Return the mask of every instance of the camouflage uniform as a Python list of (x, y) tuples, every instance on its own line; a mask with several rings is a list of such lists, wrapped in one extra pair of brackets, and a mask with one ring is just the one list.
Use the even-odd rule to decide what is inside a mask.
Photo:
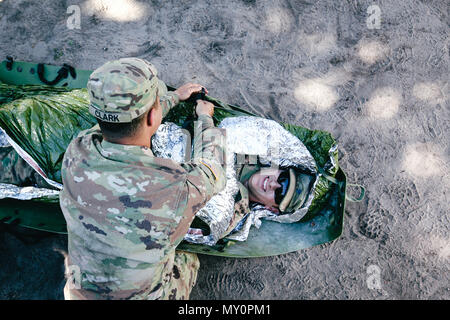
[(237, 166), (236, 171), (237, 177), (239, 182), (238, 183), (239, 190), (234, 199), (234, 213), (230, 221), (230, 223), (227, 229), (222, 236), (225, 236), (229, 234), (245, 216), (245, 215), (251, 211), (251, 206), (249, 198), (249, 191), (245, 184), (251, 176), (253, 174), (260, 170), (260, 166), (246, 163)]
[[(187, 299), (196, 279), (199, 262), (195, 254), (174, 251), (187, 232), (196, 212), (213, 196), (225, 188), (226, 178), (222, 161), (224, 149), (224, 130), (215, 128), (211, 116), (203, 115), (198, 119), (202, 129), (195, 132), (194, 149), (202, 151), (201, 155), (195, 154), (189, 163), (177, 163), (169, 159), (155, 158), (150, 148), (140, 146), (115, 144), (104, 140), (98, 125), (81, 133), (70, 143), (63, 159), (62, 174), (64, 188), (60, 196), (60, 204), (67, 223), (69, 248), (68, 265), (79, 268), (81, 279), (75, 285), (69, 279), (64, 290), (66, 299)], [(127, 58), (105, 64), (91, 75), (88, 87), (91, 99), (91, 112), (97, 117), (113, 122), (126, 122), (145, 112), (155, 101), (157, 91), (160, 96), (164, 117), (179, 100), (175, 93), (168, 93), (165, 85), (158, 79), (155, 67), (142, 59)]]

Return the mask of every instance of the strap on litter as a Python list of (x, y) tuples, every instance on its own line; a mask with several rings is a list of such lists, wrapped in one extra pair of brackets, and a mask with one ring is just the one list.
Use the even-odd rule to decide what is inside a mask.
[(337, 179), (327, 174), (322, 168), (318, 167), (317, 166), (318, 171), (328, 180), (333, 183), (338, 185), (340, 188), (344, 183), (344, 182)]
[(358, 202), (362, 201), (365, 196), (365, 189), (362, 185), (356, 184), (349, 184), (346, 186), (359, 187), (361, 191), (360, 192), (360, 196), (357, 198), (355, 198), (346, 194), (346, 200), (353, 202)]
[(40, 63), (39, 63), (37, 67), (37, 72), (40, 80), (45, 84), (50, 85), (52, 86), (56, 84), (62, 79), (68, 78), (69, 72), (73, 79), (77, 78), (76, 77), (76, 73), (75, 69), (71, 66), (67, 64), (63, 64), (63, 65), (59, 70), (55, 79), (53, 80), (47, 80), (44, 76), (44, 64)]
[[(361, 185), (357, 184), (353, 184), (347, 183), (347, 187), (349, 186), (358, 187), (361, 189), (360, 194), (358, 198), (355, 198), (347, 194), (346, 189), (345, 192), (345, 199), (351, 202), (358, 202), (362, 201), (365, 196), (365, 188)], [(341, 189), (344, 183), (344, 182), (337, 179), (327, 174), (322, 168), (318, 167), (318, 171), (329, 181), (339, 186)]]

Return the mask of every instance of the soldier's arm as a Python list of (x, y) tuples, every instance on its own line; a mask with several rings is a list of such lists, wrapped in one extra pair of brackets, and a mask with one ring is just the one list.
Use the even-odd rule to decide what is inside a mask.
[[(160, 98), (160, 102), (163, 110), (162, 114), (163, 118), (166, 116), (169, 111), (181, 101), (187, 100), (194, 92), (200, 92), (204, 87), (199, 84), (191, 83), (186, 83), (174, 91), (167, 92), (164, 96)], [(205, 92), (208, 93), (208, 92), (205, 87)]]
[(181, 164), (183, 168), (187, 171), (187, 178), (182, 192), (180, 196), (180, 205), (183, 209), (183, 216), (171, 236), (172, 243), (176, 245), (181, 241), (187, 232), (196, 212), (202, 208), (211, 197), (223, 190), (226, 184), (225, 163), (225, 143), (226, 133), (224, 129), (215, 128), (213, 122), (212, 117), (207, 115), (201, 115), (196, 123), (196, 127), (194, 141), (194, 157), (190, 162)]
[[(205, 191), (204, 198), (209, 198), (223, 190), (226, 182), (225, 171), (225, 142), (226, 133), (224, 129), (214, 127), (214, 123), (212, 117), (203, 113), (195, 123), (194, 134), (194, 155), (190, 162), (183, 165), (188, 172), (188, 180), (204, 185)], [(201, 177), (200, 181), (195, 177)]]
[[(188, 173), (187, 180), (188, 187), (192, 193), (191, 200), (193, 201), (192, 206), (206, 203), (210, 198), (224, 189), (226, 184), (225, 163), (226, 131), (222, 129), (214, 127), (213, 118), (209, 115), (201, 114), (195, 124), (194, 135), (194, 154), (192, 160), (188, 163), (182, 164)], [(193, 210), (192, 215), (201, 208), (197, 208), (197, 210)]]

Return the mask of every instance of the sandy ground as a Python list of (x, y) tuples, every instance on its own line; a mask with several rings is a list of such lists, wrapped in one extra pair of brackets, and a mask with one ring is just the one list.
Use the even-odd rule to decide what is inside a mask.
[[(198, 281), (191, 295), (191, 299), (450, 299), (449, 270), (450, 249), (448, 204), (449, 200), (449, 164), (448, 43), (449, 7), (447, 1), (375, 1), (380, 10), (366, 12), (373, 1), (251, 1), (96, 1), (38, 1), (0, 0), (0, 58), (10, 54), (19, 60), (57, 64), (68, 63), (81, 69), (94, 69), (108, 60), (128, 56), (136, 56), (150, 60), (157, 66), (163, 79), (174, 87), (192, 80), (204, 84), (213, 96), (273, 119), (331, 132), (339, 143), (341, 165), (351, 182), (364, 185), (368, 193), (362, 203), (347, 203), (343, 235), (336, 241), (309, 249), (273, 257), (253, 259), (228, 259), (202, 255)], [(63, 299), (63, 258), (55, 249), (65, 249), (67, 242), (64, 236), (39, 236), (4, 230), (0, 232), (0, 299)], [(81, 14), (80, 29), (68, 29), (67, 7), (78, 4)], [(380, 13), (379, 30), (375, 19)]]

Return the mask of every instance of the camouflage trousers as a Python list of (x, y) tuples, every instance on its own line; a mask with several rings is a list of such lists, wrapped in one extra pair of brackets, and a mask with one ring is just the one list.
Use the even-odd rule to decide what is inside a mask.
[(165, 279), (163, 281), (163, 291), (159, 300), (188, 300), (192, 289), (196, 283), (198, 270), (200, 266), (200, 263), (197, 254), (183, 251), (176, 251), (174, 259), (172, 274), (167, 274)]
[[(180, 251), (175, 251), (172, 271), (165, 274), (162, 280), (160, 289), (152, 294), (148, 295), (145, 291), (141, 297), (134, 295), (133, 299), (166, 300), (188, 300), (192, 289), (196, 283), (198, 271), (200, 264), (197, 254)], [(104, 295), (99, 295), (94, 292), (87, 290), (73, 290), (71, 287), (72, 280), (67, 279), (64, 289), (64, 298), (67, 300), (90, 300), (105, 299)], [(65, 253), (66, 276), (70, 276), (70, 271), (67, 270), (68, 264), (67, 256)], [(108, 299), (117, 299), (110, 296)]]

